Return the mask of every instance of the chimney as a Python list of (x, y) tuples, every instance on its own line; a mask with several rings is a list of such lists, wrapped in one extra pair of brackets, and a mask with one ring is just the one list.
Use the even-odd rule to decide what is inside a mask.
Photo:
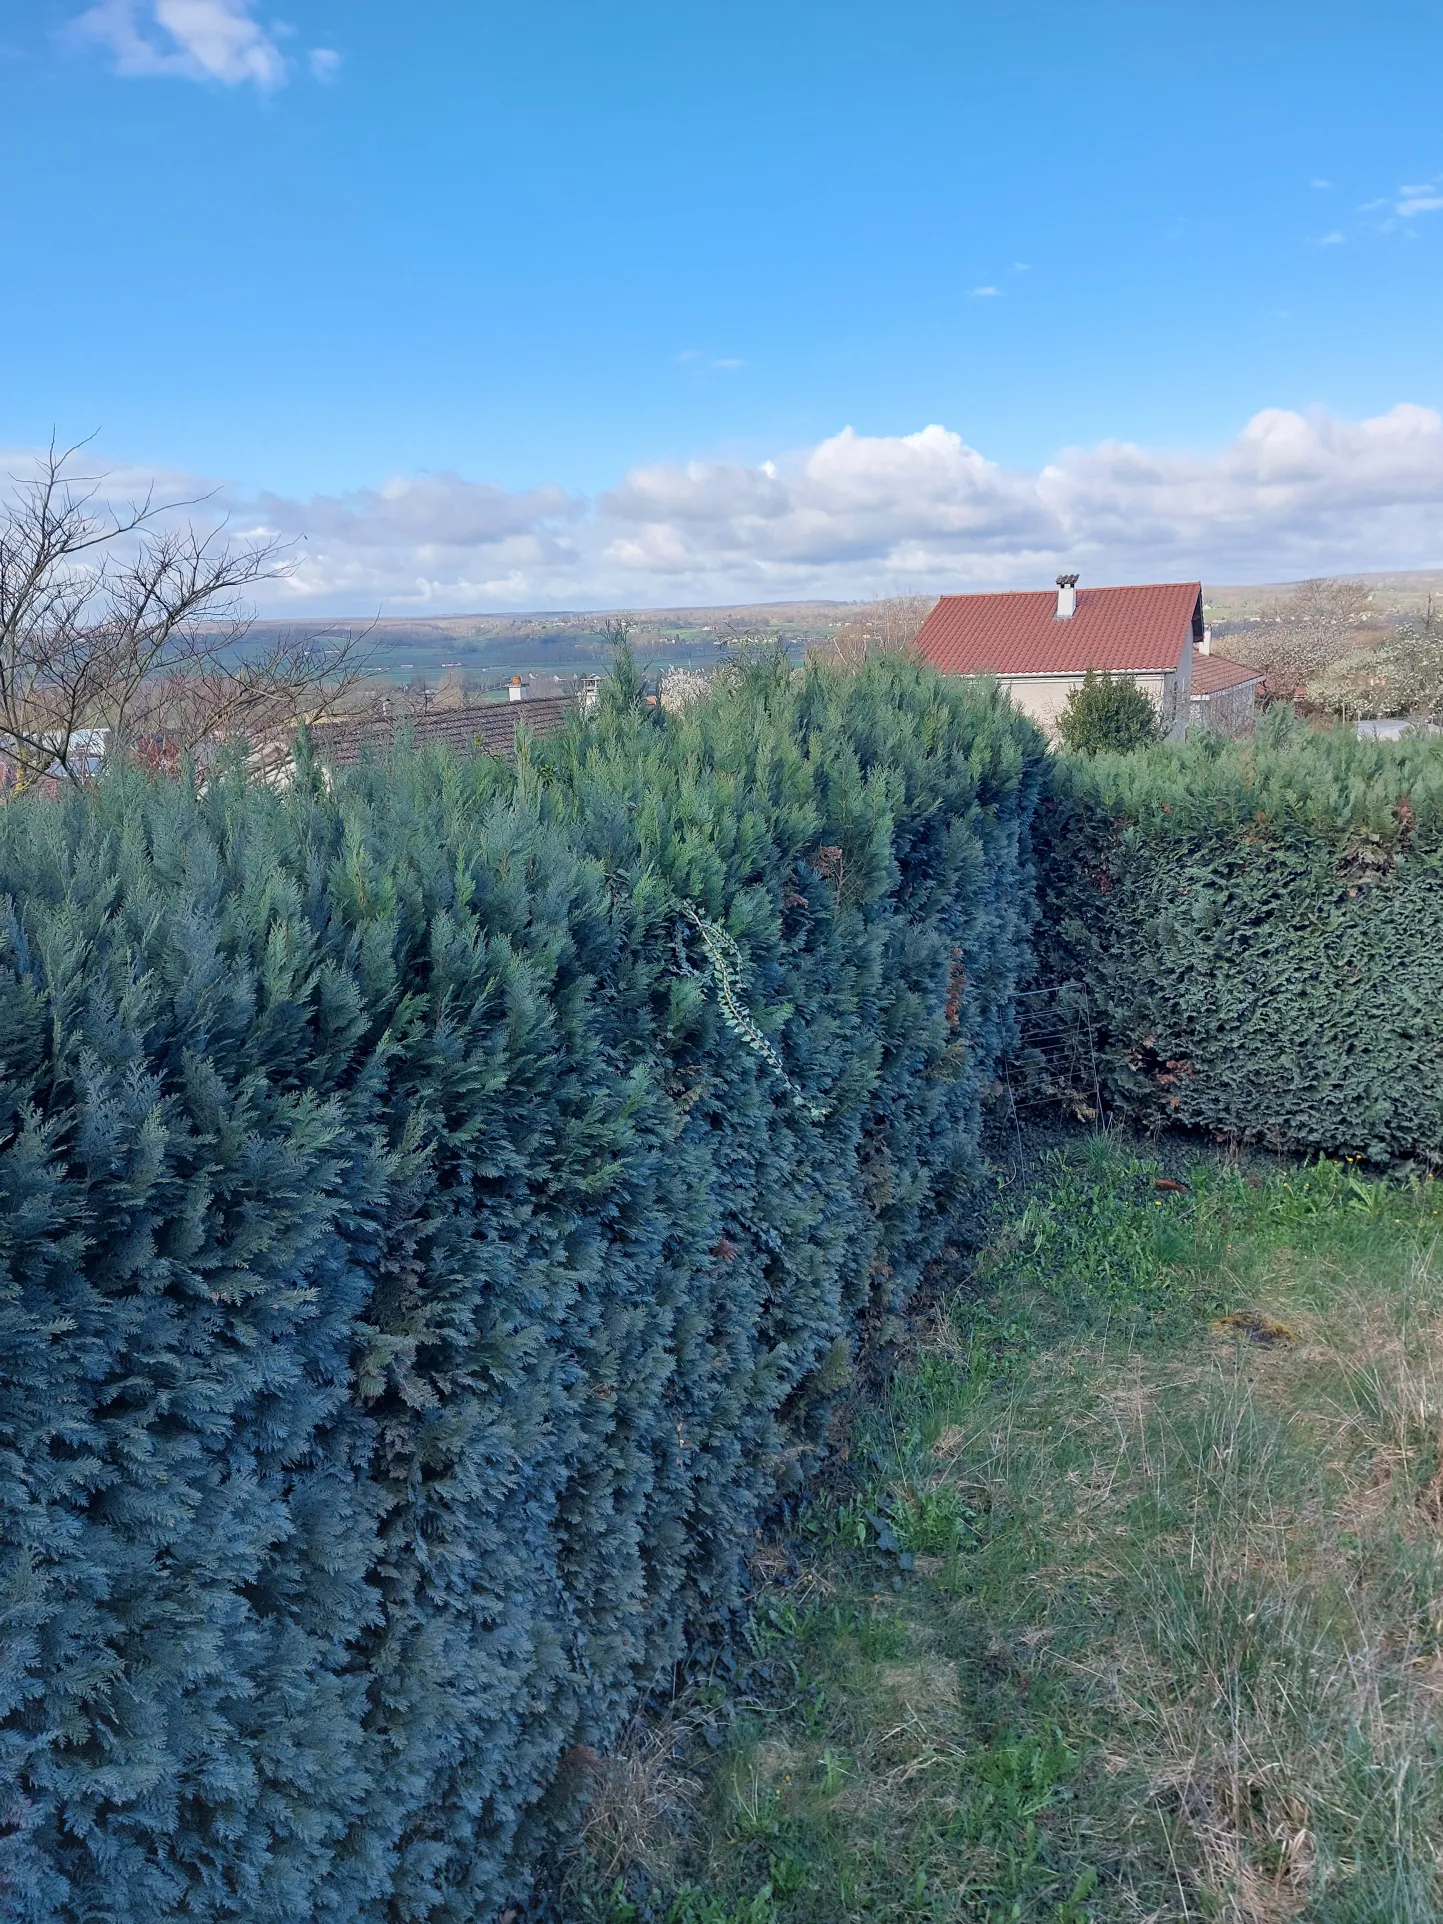
[(1079, 576), (1075, 574), (1060, 574), (1056, 579), (1058, 591), (1056, 618), (1060, 620), (1068, 620), (1074, 617), (1076, 606), (1076, 586)]
[(1211, 639), (1210, 625), (1205, 625), (1203, 631), (1203, 637), (1201, 642), (1198, 646), (1198, 652), (1205, 656), (1210, 655)]
[(525, 692), (521, 678), (517, 676), (513, 676), (510, 683), (508, 693), (510, 702), (518, 702), (522, 700)]

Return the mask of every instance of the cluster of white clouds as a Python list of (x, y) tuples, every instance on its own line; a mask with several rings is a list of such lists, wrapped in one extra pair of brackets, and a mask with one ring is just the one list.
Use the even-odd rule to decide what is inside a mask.
[[(1039, 470), (999, 465), (942, 425), (899, 436), (862, 436), (849, 427), (810, 448), (756, 464), (726, 458), (638, 467), (592, 499), (551, 484), (513, 491), (446, 472), (397, 477), (375, 488), (303, 498), (229, 488), (178, 472), (157, 474), (81, 450), (74, 472), (104, 475), (101, 499), (130, 500), (153, 490), (193, 519), (226, 521), (228, 538), (278, 537), (293, 544), (293, 569), (258, 597), (267, 613), (457, 612), (575, 606), (652, 606), (1046, 585), (1063, 566), (1095, 582), (1199, 578), (1220, 584), (1377, 569), (1443, 566), (1443, 418), (1431, 409), (1405, 403), (1361, 422), (1271, 408), (1255, 415), (1231, 443), (1211, 454), (1164, 451), (1113, 440), (1064, 450)], [(23, 451), (0, 457), (0, 474), (23, 476), (31, 460)]]
[[(282, 86), (290, 76), (292, 65), (279, 44), (287, 30), (275, 24), (268, 29), (255, 17), (250, 0), (99, 0), (72, 23), (71, 36), (77, 44), (95, 46), (109, 53), (119, 74), (130, 77), (169, 77), (234, 86), (252, 84), (264, 93)], [(333, 49), (316, 47), (305, 58), (315, 78), (328, 81), (338, 74), (342, 57)]]
[(268, 492), (235, 504), (235, 522), (250, 531), (292, 542), (296, 565), (271, 606), (309, 606), (329, 612), (366, 611), (376, 607), (465, 610), (484, 605), (524, 606), (563, 583), (570, 592), (587, 578), (588, 558), (578, 535), (589, 514), (589, 503), (553, 484), (514, 492), (445, 472), (395, 479), (379, 487), (338, 496), (315, 494), (302, 501)]
[(1409, 219), (1424, 213), (1443, 211), (1443, 183), (1435, 181), (1402, 186), (1399, 191), (1399, 197), (1394, 210), (1398, 218)]
[[(1394, 234), (1401, 229), (1412, 232), (1408, 224), (1421, 216), (1443, 211), (1443, 180), (1404, 183), (1387, 193), (1363, 203), (1356, 211), (1365, 217), (1364, 232)], [(1344, 229), (1335, 228), (1317, 238), (1315, 244), (1326, 246), (1343, 244), (1349, 236)], [(1309, 184), (1313, 189), (1332, 191), (1334, 182), (1321, 178), (1313, 178)]]
[(937, 588), (1045, 582), (1059, 564), (1118, 579), (1204, 574), (1214, 580), (1271, 578), (1347, 568), (1443, 564), (1443, 420), (1431, 409), (1404, 405), (1360, 423), (1272, 408), (1256, 415), (1232, 443), (1212, 455), (1164, 452), (1118, 441), (1065, 450), (1040, 470), (1011, 469), (988, 459), (941, 425), (902, 437), (864, 437), (847, 428), (788, 463), (702, 462), (637, 470), (597, 502), (596, 531), (607, 573), (641, 583), (745, 586), (749, 593), (881, 592), (903, 586)]
[[(372, 489), (302, 498), (219, 488), (190, 515), (226, 516), (231, 536), (276, 535), (294, 543), (295, 568), (261, 598), (268, 612), (354, 613), (704, 603), (1044, 585), (1065, 565), (1095, 582), (1201, 577), (1214, 583), (1278, 580), (1355, 570), (1443, 566), (1443, 419), (1434, 410), (1406, 403), (1362, 422), (1272, 408), (1255, 415), (1232, 442), (1212, 454), (1166, 451), (1115, 441), (1065, 449), (1039, 470), (997, 464), (942, 425), (899, 436), (865, 436), (848, 427), (808, 449), (757, 464), (727, 458), (638, 467), (592, 499), (551, 484), (513, 491), (446, 472), (396, 478)], [(104, 493), (118, 499), (142, 493), (151, 476), (89, 458), (80, 467), (110, 467)], [(180, 474), (158, 476), (157, 494), (169, 499), (202, 496), (207, 484)], [(3, 471), (22, 472), (24, 457), (8, 456)]]

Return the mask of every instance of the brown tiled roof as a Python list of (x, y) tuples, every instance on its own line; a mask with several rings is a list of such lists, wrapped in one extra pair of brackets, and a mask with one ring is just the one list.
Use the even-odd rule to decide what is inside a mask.
[(1056, 591), (943, 596), (917, 635), (917, 648), (944, 673), (1020, 675), (1079, 674), (1091, 669), (1116, 672), (1175, 671), (1188, 641), (1201, 637), (1201, 586), (1195, 582), (1143, 586), (1078, 589), (1074, 616), (1058, 620)]
[(424, 713), (391, 719), (337, 722), (316, 726), (312, 735), (320, 759), (337, 767), (356, 763), (367, 746), (383, 753), (392, 745), (398, 730), (406, 730), (417, 747), (439, 744), (463, 755), (478, 751), (514, 757), (516, 724), (523, 721), (534, 736), (546, 736), (563, 727), (576, 708), (573, 699), (563, 696), (477, 704), (451, 709), (432, 709)]
[(1214, 654), (1205, 655), (1195, 650), (1191, 673), (1191, 692), (1193, 696), (1206, 696), (1249, 683), (1261, 683), (1265, 678), (1265, 671), (1253, 669)]

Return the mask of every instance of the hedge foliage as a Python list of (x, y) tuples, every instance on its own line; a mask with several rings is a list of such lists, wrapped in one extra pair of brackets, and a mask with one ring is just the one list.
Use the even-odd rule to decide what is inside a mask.
[(1085, 988), (1099, 1033), (1104, 1104), (1134, 1122), (1170, 1122), (1304, 1152), (1443, 1161), (1443, 746), (1429, 741), (1361, 742), (1343, 731), (1321, 735), (1283, 725), (1236, 744), (1209, 737), (1126, 757), (1057, 758), (1038, 820), (1040, 915), (1038, 981)]
[(482, 1920), (511, 1893), (563, 1803), (573, 1746), (606, 1746), (656, 1673), (736, 1605), (759, 1511), (801, 1468), (866, 1318), (905, 1298), (966, 1211), (982, 1087), (1006, 1042), (1032, 901), (1028, 836), (1040, 741), (996, 696), (885, 661), (849, 675), (763, 664), (679, 717), (654, 717), (615, 685), (596, 719), (504, 763), (401, 755), (326, 782), (308, 760), (285, 795), (222, 768), (202, 791), (118, 773), (95, 793), (0, 810), (0, 1550), (0, 1907), (8, 1919), (146, 1924), (169, 1920)]

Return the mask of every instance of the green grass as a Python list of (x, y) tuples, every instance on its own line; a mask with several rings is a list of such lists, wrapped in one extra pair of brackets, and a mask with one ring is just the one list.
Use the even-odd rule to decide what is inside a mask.
[(640, 1729), (601, 1771), (569, 1900), (574, 1914), (621, 1924), (845, 1924), (845, 1920), (1318, 1920), (1320, 1924), (1422, 1924), (1443, 1915), (1443, 1284), (1436, 1185), (1388, 1186), (1331, 1166), (1260, 1181), (1199, 1166), (1185, 1192), (1154, 1187), (1158, 1171), (1099, 1142), (1051, 1167), (849, 1444), (854, 1487), (811, 1506), (789, 1572), (759, 1596), (746, 1666), (695, 1691), (670, 1721)]

